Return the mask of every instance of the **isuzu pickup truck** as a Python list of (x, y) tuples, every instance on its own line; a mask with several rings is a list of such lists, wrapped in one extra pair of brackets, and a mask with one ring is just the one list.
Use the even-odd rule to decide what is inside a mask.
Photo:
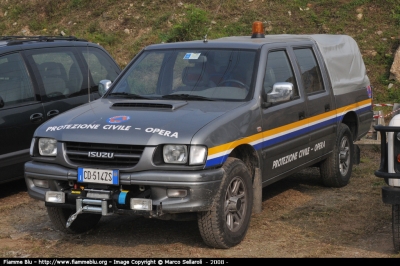
[(200, 233), (206, 245), (217, 248), (228, 248), (241, 243), (248, 229), (252, 212), (261, 212), (262, 188), (310, 166), (320, 167), (321, 183), (330, 187), (342, 187), (349, 183), (353, 164), (359, 162), (359, 148), (353, 143), (369, 131), (373, 117), (371, 87), (360, 51), (354, 39), (345, 35), (264, 35), (261, 22), (255, 22), (252, 36), (239, 36), (216, 39), (151, 45), (143, 49), (130, 63), (112, 84), (105, 79), (100, 82), (99, 88), (104, 94), (102, 98), (57, 116), (39, 127), (34, 134), (30, 151), (31, 160), (25, 164), (25, 178), (30, 196), (45, 202), (50, 219), (59, 230), (71, 233), (80, 233), (92, 229), (103, 215), (131, 214), (163, 219), (197, 219)]

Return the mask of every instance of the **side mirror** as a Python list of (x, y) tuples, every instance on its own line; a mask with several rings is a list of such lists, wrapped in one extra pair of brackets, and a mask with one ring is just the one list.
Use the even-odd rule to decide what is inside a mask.
[(293, 94), (293, 84), (288, 82), (278, 82), (274, 84), (271, 92), (267, 94), (267, 102), (270, 103), (278, 103), (288, 101), (290, 100)]
[(3, 99), (0, 95), (0, 108), (3, 108), (5, 104)]
[(98, 91), (101, 96), (103, 96), (111, 86), (112, 84), (113, 83), (109, 80), (101, 80), (99, 83), (98, 87)]

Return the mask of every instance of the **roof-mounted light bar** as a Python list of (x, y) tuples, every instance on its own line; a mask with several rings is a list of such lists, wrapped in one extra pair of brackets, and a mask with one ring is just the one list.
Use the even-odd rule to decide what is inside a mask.
[(265, 38), (264, 31), (263, 23), (260, 21), (254, 21), (252, 27), (252, 34), (251, 38)]

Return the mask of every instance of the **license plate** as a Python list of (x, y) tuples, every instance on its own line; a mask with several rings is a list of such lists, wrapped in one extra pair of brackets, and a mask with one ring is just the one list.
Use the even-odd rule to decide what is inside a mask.
[(119, 171), (117, 170), (104, 170), (100, 169), (82, 168), (78, 168), (78, 182), (85, 183), (97, 183), (101, 184), (118, 185), (119, 183)]

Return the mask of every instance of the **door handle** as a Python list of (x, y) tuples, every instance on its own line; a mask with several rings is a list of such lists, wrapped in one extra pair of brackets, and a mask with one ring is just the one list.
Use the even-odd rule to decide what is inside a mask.
[(59, 110), (51, 110), (47, 112), (47, 117), (51, 117), (55, 116), (59, 114)]
[(302, 111), (300, 112), (299, 113), (299, 120), (301, 120), (305, 119), (305, 113), (306, 112)]
[(43, 120), (43, 114), (41, 113), (35, 113), (31, 115), (30, 118), (31, 122), (35, 123), (39, 122)]
[(325, 107), (325, 112), (331, 111), (330, 110), (330, 104), (326, 104)]

